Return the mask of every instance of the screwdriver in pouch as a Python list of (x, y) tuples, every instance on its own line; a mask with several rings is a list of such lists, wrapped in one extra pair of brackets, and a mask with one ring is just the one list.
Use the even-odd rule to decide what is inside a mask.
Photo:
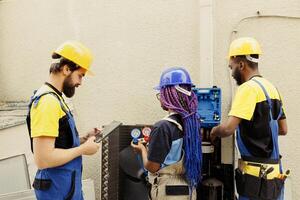
[(263, 176), (262, 174), (262, 178), (267, 179), (267, 175), (274, 171), (274, 167), (272, 167), (268, 168), (266, 171), (265, 169)]

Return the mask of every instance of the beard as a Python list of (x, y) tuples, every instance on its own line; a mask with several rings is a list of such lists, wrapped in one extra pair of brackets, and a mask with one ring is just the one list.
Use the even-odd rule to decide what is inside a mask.
[(241, 73), (239, 69), (238, 68), (234, 70), (236, 71), (233, 72), (233, 78), (235, 79), (238, 86), (242, 84), (243, 83), (242, 80)]
[(71, 98), (75, 93), (75, 86), (72, 82), (71, 75), (70, 75), (68, 76), (67, 76), (63, 83), (63, 93), (64, 93), (66, 97)]

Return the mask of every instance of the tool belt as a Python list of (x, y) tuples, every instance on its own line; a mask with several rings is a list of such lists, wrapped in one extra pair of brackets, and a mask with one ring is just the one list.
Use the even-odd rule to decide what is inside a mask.
[(280, 167), (279, 163), (277, 164), (271, 164), (263, 163), (251, 162), (240, 160), (239, 163), (239, 167), (235, 171), (235, 175), (237, 192), (241, 195), (246, 197), (263, 200), (276, 200), (280, 194), (284, 184), (285, 178), (288, 176), (284, 174), (280, 174)]

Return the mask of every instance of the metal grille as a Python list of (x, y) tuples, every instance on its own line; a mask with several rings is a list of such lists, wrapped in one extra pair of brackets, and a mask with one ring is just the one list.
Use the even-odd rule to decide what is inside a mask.
[(109, 143), (108, 138), (107, 138), (102, 141), (102, 179), (101, 177), (102, 182), (101, 187), (102, 185), (101, 199), (104, 200), (108, 200), (108, 183), (109, 179), (108, 164), (108, 154), (109, 150), (108, 147)]
[(124, 183), (123, 178), (124, 180), (124, 175), (119, 168), (119, 152), (121, 151), (129, 145), (131, 141), (130, 131), (134, 128), (141, 128), (145, 127), (141, 125), (133, 126), (127, 125), (123, 125), (114, 130), (115, 132), (102, 141), (102, 164), (101, 187), (101, 200), (122, 200), (122, 186)]
[(101, 199), (104, 200), (117, 200), (118, 198), (118, 190), (119, 168), (119, 158), (118, 160), (119, 152), (119, 128), (113, 130), (117, 133), (112, 133), (109, 137), (103, 140), (102, 145), (102, 182), (102, 186)]

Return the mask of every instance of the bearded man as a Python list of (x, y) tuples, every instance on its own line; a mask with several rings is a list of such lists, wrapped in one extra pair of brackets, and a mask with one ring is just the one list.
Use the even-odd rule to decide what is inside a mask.
[(280, 159), (281, 159), (278, 140), (280, 135), (287, 135), (287, 122), (282, 100), (281, 96), (276, 87), (269, 81), (261, 75), (258, 69), (259, 58), (262, 53), (260, 45), (256, 39), (249, 37), (243, 37), (235, 40), (231, 43), (229, 50), (229, 67), (232, 72), (232, 76), (236, 81), (239, 86), (236, 93), (228, 116), (228, 120), (213, 128), (210, 134), (212, 142), (217, 137), (227, 137), (234, 134), (236, 129), (236, 135), (237, 145), (241, 156), (238, 167), (235, 172), (236, 186), (239, 196), (239, 200), (259, 199), (280, 200), (284, 200), (284, 181), (287, 175), (283, 173), (283, 169)]
[(71, 112), (62, 95), (63, 94), (67, 97), (72, 97), (75, 93), (75, 89), (81, 85), (82, 80), (86, 73), (91, 73), (90, 68), (92, 60), (92, 55), (89, 49), (77, 41), (67, 41), (58, 47), (51, 56), (54, 60), (50, 68), (49, 80), (41, 87), (37, 90), (31, 99), (29, 106), (29, 111), (27, 117), (27, 124), (31, 142), (31, 147), (34, 157), (35, 163), (38, 168), (33, 185), (37, 200), (57, 199), (56, 200), (70, 199), (83, 200), (81, 179), (82, 175), (82, 155), (91, 155), (96, 153), (99, 148), (99, 144), (94, 142), (95, 136), (101, 132), (96, 127), (84, 136), (80, 138)]

